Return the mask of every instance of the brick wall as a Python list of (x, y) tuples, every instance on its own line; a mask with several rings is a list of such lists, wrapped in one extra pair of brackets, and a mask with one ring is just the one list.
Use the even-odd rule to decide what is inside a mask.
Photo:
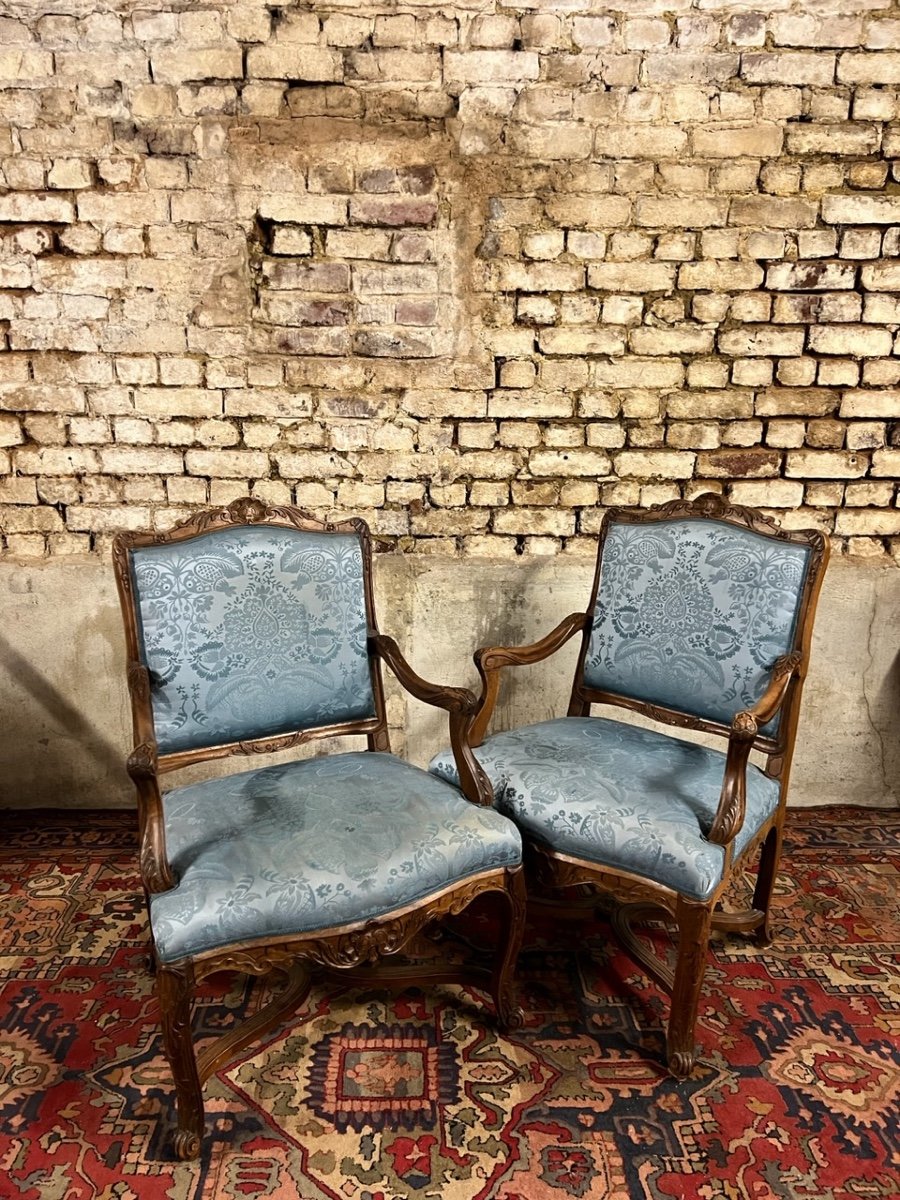
[(502, 556), (590, 552), (604, 505), (647, 504), (712, 488), (775, 511), (786, 525), (822, 527), (849, 554), (900, 561), (900, 167), (900, 6), (882, 0), (746, 3), (742, 0), (516, 0), (285, 3), (124, 0), (6, 0), (0, 25), (0, 529), (10, 556), (104, 551), (112, 529), (167, 525), (196, 507), (249, 494), (326, 513), (358, 512), (405, 550)]

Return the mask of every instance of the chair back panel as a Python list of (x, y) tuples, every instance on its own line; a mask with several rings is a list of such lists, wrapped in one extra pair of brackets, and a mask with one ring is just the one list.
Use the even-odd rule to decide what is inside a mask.
[[(603, 545), (599, 582), (583, 678), (587, 688), (613, 692), (729, 726), (736, 713), (753, 705), (765, 690), (774, 661), (795, 648), (812, 546), (791, 542), (711, 518), (699, 517), (635, 523), (611, 520)], [(773, 737), (778, 726), (777, 717), (760, 732)]]
[(151, 676), (151, 702), (160, 753), (192, 750), (374, 716), (375, 704), (368, 654), (363, 548), (358, 535), (311, 532), (273, 525), (240, 525), (162, 544), (131, 547), (130, 564), (141, 654)]

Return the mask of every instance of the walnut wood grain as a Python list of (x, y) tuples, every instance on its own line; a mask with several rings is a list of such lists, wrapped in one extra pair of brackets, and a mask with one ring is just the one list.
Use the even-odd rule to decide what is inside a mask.
[[(672, 1074), (684, 1078), (693, 1068), (696, 1056), (694, 1032), (711, 928), (753, 934), (763, 943), (771, 936), (771, 905), (780, 852), (788, 783), (803, 684), (807, 670), (813, 618), (828, 557), (828, 541), (819, 531), (781, 531), (770, 517), (733, 503), (719, 494), (706, 494), (692, 501), (679, 500), (645, 509), (612, 508), (606, 512), (598, 541), (597, 559), (587, 614), (594, 614), (602, 575), (604, 545), (613, 524), (641, 525), (681, 519), (702, 519), (733, 525), (777, 541), (810, 547), (791, 650), (773, 665), (767, 688), (753, 708), (737, 714), (729, 725), (629, 696), (586, 687), (584, 672), (590, 642), (592, 617), (573, 613), (542, 641), (523, 648), (485, 647), (474, 656), (482, 681), (480, 708), (471, 732), (476, 745), (483, 739), (498, 693), (502, 667), (543, 660), (581, 629), (582, 639), (569, 700), (568, 716), (589, 716), (595, 703), (627, 709), (672, 727), (707, 732), (728, 739), (720, 798), (707, 839), (722, 846), (724, 857), (721, 883), (706, 901), (692, 901), (649, 879), (556, 852), (544, 845), (526, 841), (526, 859), (533, 884), (546, 893), (571, 894), (574, 889), (590, 888), (609, 895), (621, 906), (613, 916), (613, 926), (628, 950), (672, 995), (667, 1042), (667, 1060)], [(732, 878), (735, 836), (743, 824), (746, 807), (746, 770), (753, 749), (766, 755), (765, 773), (780, 783), (777, 811), (759, 829), (742, 854), (742, 864), (761, 846), (761, 862), (752, 906), (738, 914), (715, 911)], [(633, 933), (632, 924), (650, 912), (666, 914), (676, 927), (677, 949), (675, 972)], [(780, 712), (780, 720), (774, 733), (764, 728)]]
[[(358, 519), (323, 523), (301, 510), (244, 498), (225, 507), (193, 515), (166, 533), (123, 533), (114, 540), (113, 561), (124, 622), (134, 740), (127, 767), (137, 790), (142, 882), (148, 897), (178, 884), (167, 858), (159, 775), (182, 767), (231, 755), (255, 756), (295, 747), (314, 739), (354, 734), (365, 735), (370, 752), (390, 750), (381, 666), (383, 660), (415, 697), (446, 710), (463, 792), (471, 802), (489, 806), (493, 798), (489, 781), (472, 753), (469, 735), (477, 701), (470, 691), (431, 684), (415, 673), (393, 640), (380, 634), (375, 619), (371, 540), (366, 524)], [(360, 539), (368, 636), (367, 646), (375, 713), (373, 717), (172, 753), (160, 753), (154, 730), (151, 676), (143, 660), (131, 557), (136, 548), (184, 542), (208, 532), (250, 524), (283, 527), (318, 533), (353, 534)], [(154, 961), (165, 1051), (175, 1083), (178, 1119), (174, 1145), (180, 1159), (198, 1156), (204, 1126), (202, 1081), (298, 1006), (308, 982), (307, 963), (346, 972), (397, 954), (434, 922), (464, 910), (470, 903), (488, 894), (501, 906), (501, 928), (492, 969), (425, 969), (424, 978), (483, 984), (492, 995), (499, 1023), (513, 1026), (518, 1014), (513, 991), (513, 971), (523, 933), (525, 896), (522, 868), (496, 868), (452, 883), (438, 892), (372, 920), (297, 935), (241, 942), (174, 963)], [(288, 988), (261, 1011), (196, 1055), (191, 1032), (191, 1006), (196, 982), (225, 969), (260, 975), (276, 969), (289, 974)], [(415, 972), (394, 971), (389, 982), (410, 984), (420, 978)]]

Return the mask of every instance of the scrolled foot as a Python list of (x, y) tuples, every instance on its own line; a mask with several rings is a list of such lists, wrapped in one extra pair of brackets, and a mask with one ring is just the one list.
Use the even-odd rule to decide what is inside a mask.
[(198, 1158), (200, 1154), (201, 1139), (199, 1134), (193, 1131), (182, 1129), (178, 1129), (174, 1136), (174, 1148), (177, 1158), (182, 1161), (192, 1160)]
[(668, 1054), (668, 1068), (671, 1075), (680, 1080), (688, 1078), (692, 1074), (696, 1059), (695, 1053), (686, 1051), (676, 1051)]
[(498, 1007), (497, 1024), (502, 1033), (509, 1033), (522, 1028), (525, 1023), (525, 1017), (523, 1009), (515, 1003), (509, 1003)]

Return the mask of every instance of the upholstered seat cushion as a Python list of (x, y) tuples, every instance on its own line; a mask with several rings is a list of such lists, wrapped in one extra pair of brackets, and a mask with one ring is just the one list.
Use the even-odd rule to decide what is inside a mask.
[(473, 805), (448, 783), (387, 753), (356, 752), (274, 766), (173, 790), (164, 797), (167, 852), (180, 883), (173, 890), (151, 897), (151, 920), (154, 939), (161, 960), (170, 962), (246, 940), (284, 937), (373, 918), (405, 906), (486, 869), (519, 865), (522, 843), (516, 826), (494, 810)]
[[(723, 878), (724, 850), (707, 840), (722, 789), (725, 755), (658, 732), (607, 719), (570, 717), (527, 726), (488, 738), (475, 752), (492, 782), (498, 810), (512, 818), (527, 836), (562, 853), (610, 867), (621, 868), (695, 899), (707, 899)], [(746, 819), (735, 840), (735, 859), (778, 805), (778, 785), (753, 765), (748, 767)], [(432, 761), (430, 771), (452, 782), (457, 778), (452, 755), (445, 751)]]

